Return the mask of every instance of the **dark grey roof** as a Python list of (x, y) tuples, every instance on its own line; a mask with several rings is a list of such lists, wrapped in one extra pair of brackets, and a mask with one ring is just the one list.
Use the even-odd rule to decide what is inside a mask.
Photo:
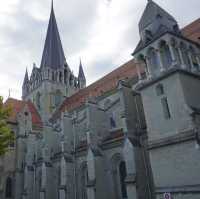
[(65, 57), (61, 41), (59, 33), (55, 16), (53, 6), (53, 2), (52, 5), (50, 17), (48, 27), (45, 44), (44, 47), (41, 63), (41, 67), (50, 67), (54, 69), (56, 69), (62, 67), (65, 63), (66, 60)]
[(85, 77), (82, 64), (81, 59), (80, 61), (79, 70), (78, 79), (85, 79)]
[(164, 34), (168, 32), (169, 32), (169, 30), (166, 26), (162, 25), (159, 26), (161, 27), (159, 27), (157, 32), (153, 35), (152, 39), (149, 41), (148, 40), (145, 42), (141, 40), (140, 40), (133, 53), (134, 54), (151, 43), (157, 39)]
[(148, 0), (148, 3), (144, 11), (139, 23), (139, 29), (140, 31), (144, 29), (147, 26), (154, 21), (157, 16), (159, 15), (168, 19), (169, 20), (176, 22), (176, 21), (173, 16), (172, 16), (157, 4), (152, 0)]

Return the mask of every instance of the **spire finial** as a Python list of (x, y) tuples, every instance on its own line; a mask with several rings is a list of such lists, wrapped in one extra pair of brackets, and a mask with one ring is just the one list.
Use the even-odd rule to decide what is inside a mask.
[(54, 7), (54, 3), (53, 0), (51, 1), (51, 5), (52, 11)]

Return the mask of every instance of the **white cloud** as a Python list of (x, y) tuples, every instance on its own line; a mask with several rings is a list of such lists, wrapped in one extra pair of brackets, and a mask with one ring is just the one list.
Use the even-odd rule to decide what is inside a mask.
[[(76, 75), (78, 71), (79, 58), (81, 57), (83, 62), (88, 84), (104, 75), (126, 61), (132, 58), (130, 55), (134, 49), (137, 43), (139, 38), (137, 25), (145, 6), (147, 0), (70, 0), (66, 1), (56, 0), (54, 4), (57, 21), (59, 28), (62, 41), (68, 63)], [(1, 5), (0, 10), (0, 66), (1, 70), (0, 77), (0, 94), (7, 98), (9, 88), (12, 89), (11, 96), (21, 98), (21, 86), (26, 66), (31, 73), (32, 68), (32, 63), (36, 62), (39, 67), (43, 48), (50, 10), (51, 4), (51, 0), (8, 0), (10, 1), (0, 0)], [(156, 0), (156, 2), (166, 9), (175, 17), (181, 26), (188, 24), (193, 20), (199, 17), (199, 13), (200, 1), (195, 0), (185, 1), (175, 0), (168, 1)]]

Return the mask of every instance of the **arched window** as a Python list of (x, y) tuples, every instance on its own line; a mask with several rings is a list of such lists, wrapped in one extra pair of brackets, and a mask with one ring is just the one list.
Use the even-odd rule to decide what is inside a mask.
[(169, 47), (166, 43), (167, 42), (162, 41), (164, 42), (161, 42), (160, 48), (162, 61), (164, 68), (166, 68), (166, 69), (170, 67), (172, 63), (172, 58), (171, 53)]
[(57, 90), (54, 97), (55, 97), (54, 101), (55, 99), (55, 106), (59, 106), (61, 102), (62, 98), (62, 92), (61, 94), (60, 90)]
[(159, 68), (158, 56), (155, 50), (156, 49), (150, 48), (149, 52), (148, 53), (148, 54), (150, 65), (149, 67), (151, 67), (152, 74), (155, 75), (159, 74), (160, 69)]
[(62, 72), (59, 72), (59, 80), (62, 84)]
[(36, 95), (36, 104), (39, 110), (41, 107), (41, 95), (39, 91)]
[(81, 185), (80, 190), (80, 199), (87, 199), (87, 191), (88, 175), (87, 164), (85, 163), (83, 163), (80, 170), (80, 187)]
[(127, 199), (127, 195), (126, 182), (125, 182), (127, 174), (125, 161), (123, 159), (121, 155), (122, 154), (116, 154), (112, 157), (111, 161), (112, 169), (113, 182), (113, 186), (110, 187), (113, 187), (113, 197), (117, 199)]
[(64, 83), (67, 83), (67, 70), (65, 68), (64, 73)]
[(11, 198), (12, 196), (12, 180), (9, 176), (6, 181), (6, 185), (5, 194), (5, 198)]
[(127, 174), (126, 169), (126, 165), (124, 161), (122, 161), (119, 166), (120, 179), (121, 191), (122, 197), (123, 199), (127, 199), (128, 198), (127, 195), (127, 191), (125, 181)]

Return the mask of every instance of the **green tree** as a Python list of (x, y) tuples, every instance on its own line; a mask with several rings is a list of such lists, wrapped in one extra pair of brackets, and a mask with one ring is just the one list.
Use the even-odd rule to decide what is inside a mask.
[(11, 114), (11, 108), (6, 106), (4, 106), (3, 99), (0, 95), (0, 156), (6, 153), (8, 150), (9, 145), (14, 141), (14, 136), (10, 128), (10, 127), (7, 122), (10, 114)]

